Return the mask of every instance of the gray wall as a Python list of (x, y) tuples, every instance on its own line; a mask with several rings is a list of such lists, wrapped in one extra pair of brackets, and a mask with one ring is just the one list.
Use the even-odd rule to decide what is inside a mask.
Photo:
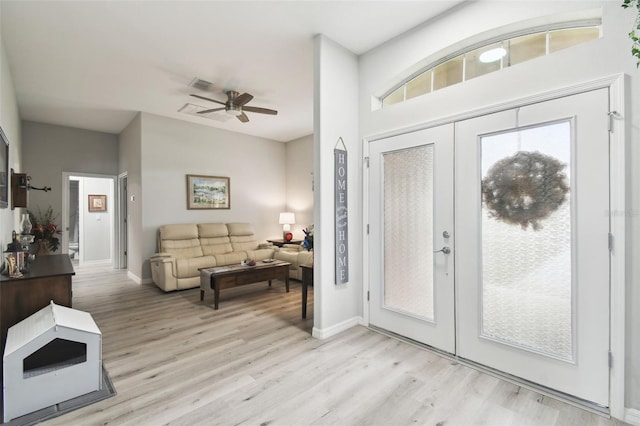
[[(21, 159), (21, 133), (20, 120), (11, 72), (10, 71), (0, 33), (0, 125), (10, 143), (9, 150), (9, 157), (8, 182), (10, 185), (10, 171), (13, 167), (17, 173), (22, 170), (20, 163)], [(11, 210), (11, 194), (9, 189), (8, 207), (5, 209), (0, 209), (0, 245), (4, 251), (6, 244), (10, 242), (12, 231), (19, 229), (18, 225), (21, 209)], [(4, 261), (0, 261), (0, 266), (3, 262)]]
[(296, 216), (296, 224), (291, 227), (295, 239), (303, 239), (305, 235), (302, 230), (314, 223), (313, 216), (313, 135), (309, 135), (286, 143), (286, 210), (294, 212)]
[(48, 192), (33, 190), (29, 191), (29, 210), (36, 212), (40, 209), (44, 212), (50, 205), (58, 216), (56, 223), (60, 225), (60, 215), (62, 211), (62, 172), (85, 173), (108, 175), (116, 175), (118, 171), (118, 136), (111, 134), (47, 124), (24, 121), (22, 125), (23, 153), (23, 171), (32, 177), (31, 184), (36, 187), (50, 186), (52, 190)]
[[(285, 144), (277, 141), (236, 133), (150, 114), (142, 113), (141, 124), (141, 196), (138, 203), (142, 202), (142, 244), (138, 253), (131, 252), (129, 258), (137, 256), (144, 262), (141, 269), (129, 271), (147, 281), (151, 275), (148, 259), (156, 250), (156, 234), (160, 225), (176, 223), (247, 222), (252, 224), (259, 240), (281, 236), (281, 228), (278, 224), (278, 215), (285, 207), (286, 169)], [(226, 210), (187, 210), (186, 178), (187, 174), (230, 177), (231, 208)]]

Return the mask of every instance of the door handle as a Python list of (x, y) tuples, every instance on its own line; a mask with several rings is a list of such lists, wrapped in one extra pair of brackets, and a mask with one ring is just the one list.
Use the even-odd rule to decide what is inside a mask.
[(434, 253), (443, 252), (445, 254), (450, 254), (451, 252), (451, 251), (450, 247), (445, 246), (441, 249), (433, 252)]

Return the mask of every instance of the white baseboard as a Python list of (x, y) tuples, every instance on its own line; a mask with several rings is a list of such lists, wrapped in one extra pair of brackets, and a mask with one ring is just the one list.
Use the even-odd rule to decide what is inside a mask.
[(627, 408), (625, 410), (625, 416), (624, 421), (627, 423), (632, 424), (630, 425), (640, 426), (640, 410)]
[(152, 279), (150, 278), (143, 279), (139, 277), (130, 271), (127, 271), (127, 276), (136, 283), (139, 284), (149, 284), (153, 283)]
[(359, 317), (354, 317), (334, 325), (330, 327), (324, 328), (320, 328), (314, 327), (312, 331), (312, 336), (318, 339), (325, 339), (335, 335), (352, 327), (358, 325), (362, 325), (364, 322), (363, 318), (358, 316)]

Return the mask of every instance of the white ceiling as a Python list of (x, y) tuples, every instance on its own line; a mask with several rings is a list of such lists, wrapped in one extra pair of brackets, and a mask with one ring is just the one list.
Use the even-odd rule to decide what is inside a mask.
[[(7, 54), (22, 119), (119, 134), (140, 110), (146, 112), (281, 141), (292, 140), (313, 133), (313, 37), (320, 32), (359, 55), (435, 16), (461, 1), (180, 1), (51, 1), (0, 0), (2, 41)], [(244, 124), (235, 119), (218, 121), (230, 117), (223, 112), (215, 114), (218, 119), (197, 118), (177, 111), (188, 102), (210, 109), (218, 105), (190, 97), (191, 92), (222, 100), (227, 99), (223, 92), (229, 89), (252, 93), (255, 98), (248, 105), (277, 109), (280, 114), (273, 116), (248, 113), (250, 122)], [(196, 77), (213, 82), (211, 92), (199, 92), (188, 85)]]

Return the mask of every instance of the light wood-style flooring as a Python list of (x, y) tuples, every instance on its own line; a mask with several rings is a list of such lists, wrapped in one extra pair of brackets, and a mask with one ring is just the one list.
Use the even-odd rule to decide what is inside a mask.
[(292, 280), (291, 293), (285, 293), (283, 283), (275, 281), (270, 289), (265, 282), (221, 292), (220, 310), (214, 311), (212, 296), (207, 293), (204, 304), (199, 301), (199, 288), (165, 294), (153, 285), (138, 285), (128, 279), (125, 272), (103, 267), (78, 267), (74, 283), (73, 306), (91, 313), (103, 333), (103, 360), (117, 391), (116, 396), (47, 422), (51, 425), (423, 425), (616, 425), (620, 424), (501, 380), (414, 346), (359, 326), (328, 339), (318, 340), (310, 336), (313, 320), (312, 291), (307, 320), (301, 320), (301, 285)]

